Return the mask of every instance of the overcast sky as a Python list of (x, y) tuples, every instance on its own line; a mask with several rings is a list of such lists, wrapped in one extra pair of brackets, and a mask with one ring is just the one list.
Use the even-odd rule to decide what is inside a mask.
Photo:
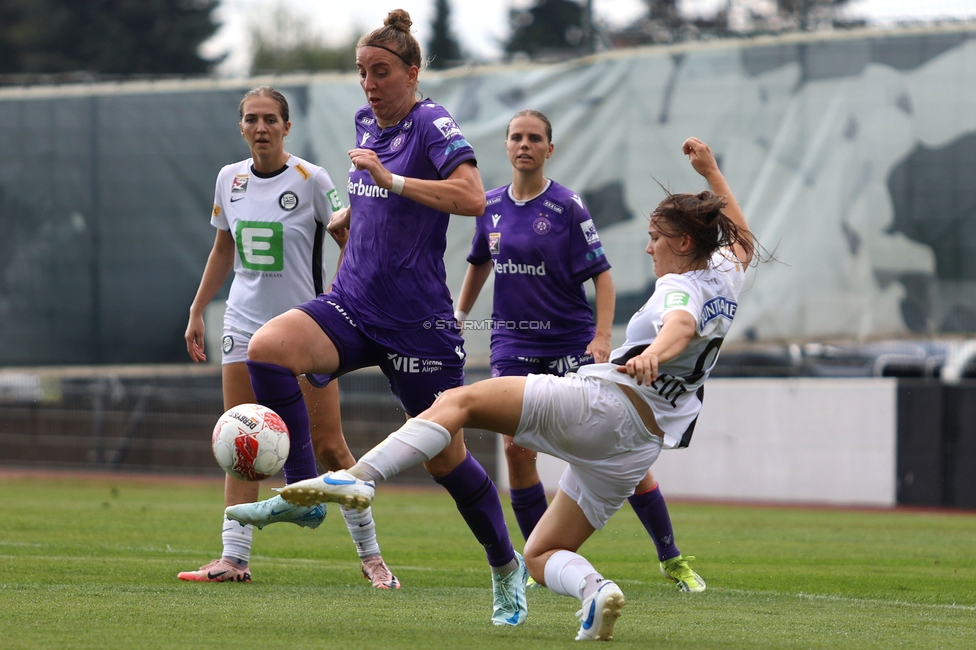
[[(249, 60), (249, 33), (254, 22), (268, 19), (275, 7), (284, 7), (291, 13), (306, 19), (310, 27), (332, 44), (339, 44), (381, 25), (384, 18), (391, 9), (404, 8), (411, 14), (417, 38), (424, 46), (429, 38), (435, 0), (223, 0), (214, 17), (222, 24), (220, 30), (204, 47), (204, 54), (210, 56), (229, 51), (229, 56), (218, 70), (225, 76), (242, 76), (246, 74)], [(501, 44), (508, 34), (508, 11), (514, 7), (525, 8), (533, 5), (532, 0), (451, 0), (452, 27), (457, 38), (468, 53), (483, 61), (497, 60), (501, 54)], [(941, 18), (976, 19), (976, 0), (852, 0), (847, 14), (883, 23), (905, 20), (923, 20)], [(597, 20), (616, 27), (630, 23), (647, 9), (642, 0), (593, 0), (594, 12)], [(686, 13), (714, 14), (727, 0), (681, 0), (678, 5)], [(775, 5), (772, 0), (752, 0), (758, 8)]]

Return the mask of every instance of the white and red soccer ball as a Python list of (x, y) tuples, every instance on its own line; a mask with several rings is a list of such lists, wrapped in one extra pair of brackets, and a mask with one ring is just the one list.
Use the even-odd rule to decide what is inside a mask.
[(261, 405), (246, 403), (231, 408), (219, 418), (214, 428), (212, 439), (213, 452), (218, 464), (230, 475), (248, 481), (258, 481), (270, 477), (282, 469), (289, 454), (290, 444), (289, 432), (283, 420), (272, 410)]

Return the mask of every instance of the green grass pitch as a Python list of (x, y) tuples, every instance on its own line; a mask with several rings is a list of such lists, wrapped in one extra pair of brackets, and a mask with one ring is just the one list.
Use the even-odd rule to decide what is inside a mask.
[[(373, 508), (384, 556), (404, 585), (396, 593), (373, 590), (364, 579), (342, 519), (335, 508), (317, 532), (282, 523), (255, 532), (251, 584), (207, 584), (178, 582), (176, 572), (198, 567), (219, 554), (222, 481), (169, 481), (127, 476), (81, 477), (6, 473), (0, 481), (0, 648), (19, 648), (346, 648), (574, 648), (577, 601), (540, 589), (529, 591), (529, 620), (518, 628), (495, 628), (490, 624), (491, 590), (485, 558), (444, 491), (381, 485)], [(653, 547), (628, 505), (581, 549), (599, 570), (619, 583), (628, 600), (612, 648), (955, 648), (976, 646), (976, 513), (799, 509), (672, 502), (671, 508), (679, 545), (709, 586), (705, 594), (681, 594), (660, 576)]]

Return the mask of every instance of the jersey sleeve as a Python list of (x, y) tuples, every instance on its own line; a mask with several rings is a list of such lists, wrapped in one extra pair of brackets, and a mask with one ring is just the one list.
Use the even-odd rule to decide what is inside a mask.
[(696, 324), (699, 324), (703, 303), (703, 297), (701, 292), (693, 282), (676, 274), (668, 274), (657, 280), (652, 298), (659, 300), (658, 307), (661, 318), (670, 312), (679, 310), (688, 312), (695, 320)]
[(604, 251), (595, 224), (578, 195), (574, 194), (572, 200), (567, 202), (570, 207), (572, 223), (569, 236), (570, 242), (570, 271), (573, 281), (581, 283), (611, 268)]
[(322, 168), (318, 168), (313, 178), (314, 182), (313, 195), (313, 204), (316, 221), (327, 224), (332, 214), (343, 207), (341, 199), (327, 171)]
[(447, 178), (460, 164), (469, 160), (476, 162), (475, 155), (473, 148), (464, 137), (459, 127), (449, 113), (438, 105), (429, 112), (428, 122), (425, 129), (427, 155), (440, 174), (441, 178)]
[(226, 191), (226, 173), (227, 167), (223, 167), (218, 174), (215, 184), (214, 202), (211, 214), (211, 224), (215, 227), (227, 231), (231, 230), (225, 214), (224, 209), (225, 201), (227, 196)]
[(490, 261), (491, 257), (487, 233), (484, 226), (487, 218), (487, 212), (474, 220), (476, 224), (471, 246), (467, 261), (473, 265), (480, 265)]

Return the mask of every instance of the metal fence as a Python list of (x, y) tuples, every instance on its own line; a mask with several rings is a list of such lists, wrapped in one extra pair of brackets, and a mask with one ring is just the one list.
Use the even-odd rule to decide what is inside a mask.
[[(213, 425), (223, 410), (219, 367), (165, 366), (117, 367), (0, 371), (0, 465), (109, 471), (137, 471), (219, 476), (221, 472), (213, 459), (210, 442)], [(358, 457), (401, 425), (405, 416), (390, 392), (386, 378), (378, 372), (361, 371), (342, 378), (340, 385), (344, 434), (354, 456)], [(495, 468), (495, 436), (476, 431), (466, 432), (467, 444), (492, 476)], [(427, 482), (431, 481), (421, 466), (404, 472), (399, 481)]]

